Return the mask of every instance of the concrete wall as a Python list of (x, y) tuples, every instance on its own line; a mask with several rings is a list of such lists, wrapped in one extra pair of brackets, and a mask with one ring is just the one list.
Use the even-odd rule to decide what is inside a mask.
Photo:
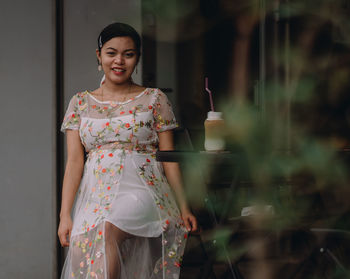
[(54, 18), (53, 1), (41, 0), (30, 1), (24, 0), (0, 1), (0, 32), (1, 36), (0, 51), (0, 77), (1, 91), (0, 114), (0, 133), (1, 137), (0, 152), (1, 156), (0, 163), (1, 190), (0, 199), (0, 279), (11, 278), (22, 279), (54, 278), (55, 270), (56, 241), (55, 216), (56, 212), (55, 197), (55, 139), (54, 66)]

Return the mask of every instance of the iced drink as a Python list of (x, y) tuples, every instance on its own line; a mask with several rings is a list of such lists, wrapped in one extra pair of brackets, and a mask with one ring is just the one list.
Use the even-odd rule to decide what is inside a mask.
[(205, 131), (205, 141), (204, 146), (206, 151), (222, 151), (225, 149), (224, 130), (225, 129), (224, 125), (224, 121), (222, 118), (222, 113), (220, 112), (216, 112), (210, 111), (209, 113), (208, 111), (208, 116), (204, 123)]

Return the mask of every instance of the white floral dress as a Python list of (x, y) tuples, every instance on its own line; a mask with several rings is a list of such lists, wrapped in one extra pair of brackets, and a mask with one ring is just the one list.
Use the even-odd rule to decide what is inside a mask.
[(121, 269), (120, 278), (126, 279), (137, 278), (179, 278), (180, 265), (188, 233), (185, 228), (172, 192), (167, 181), (161, 164), (154, 159), (158, 144), (158, 133), (176, 127), (176, 121), (170, 104), (165, 94), (158, 89), (147, 88), (137, 96), (124, 102), (101, 102), (87, 91), (74, 95), (70, 102), (62, 126), (62, 131), (69, 129), (79, 130), (80, 138), (87, 153), (87, 157), (73, 212), (73, 228), (71, 234), (70, 245), (61, 278), (108, 278), (108, 262), (106, 258), (105, 223), (109, 222), (133, 236), (124, 241), (117, 249), (121, 256)]

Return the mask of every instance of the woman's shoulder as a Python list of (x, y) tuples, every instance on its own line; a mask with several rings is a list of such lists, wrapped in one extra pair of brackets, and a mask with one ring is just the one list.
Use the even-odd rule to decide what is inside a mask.
[(79, 107), (80, 110), (83, 110), (86, 106), (87, 104), (86, 97), (88, 93), (88, 92), (86, 89), (85, 91), (81, 91), (76, 93), (72, 96), (70, 100), (70, 104), (75, 105), (73, 106)]
[(101, 94), (101, 88), (99, 88), (101, 87), (97, 88), (93, 90), (89, 90), (87, 89), (83, 91), (77, 93), (80, 97), (84, 97), (88, 95), (91, 95), (95, 97), (99, 97)]
[(80, 91), (76, 93), (71, 97), (75, 99), (80, 99), (84, 98), (88, 93), (89, 95), (89, 91), (87, 90), (83, 90), (85, 91)]
[(150, 88), (141, 85), (135, 84), (134, 83), (133, 92), (136, 93), (141, 93)]
[(166, 97), (166, 94), (159, 88), (153, 87), (155, 88), (151, 87), (149, 87), (145, 89), (147, 92), (147, 94), (151, 95), (158, 98)]

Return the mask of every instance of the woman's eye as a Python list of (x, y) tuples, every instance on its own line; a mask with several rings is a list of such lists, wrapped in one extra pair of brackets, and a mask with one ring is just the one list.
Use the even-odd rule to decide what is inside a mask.
[(134, 53), (126, 53), (126, 57), (133, 57), (134, 55)]
[(116, 53), (112, 52), (107, 52), (108, 55), (114, 55)]

